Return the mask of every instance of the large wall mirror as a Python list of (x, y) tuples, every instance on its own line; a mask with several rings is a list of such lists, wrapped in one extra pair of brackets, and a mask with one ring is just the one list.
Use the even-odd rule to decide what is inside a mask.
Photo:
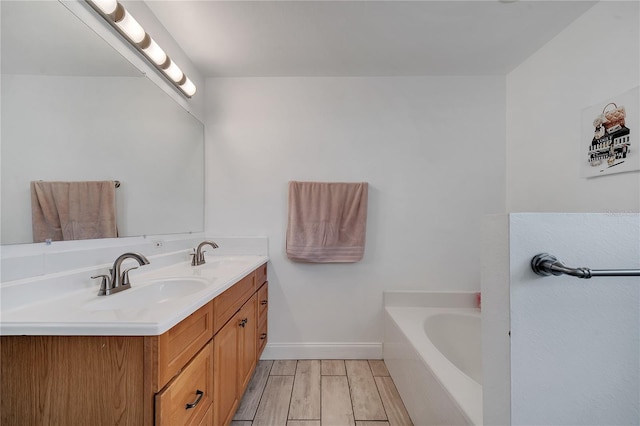
[(117, 180), (121, 185), (116, 191), (118, 233), (121, 237), (145, 235), (202, 232), (204, 227), (204, 126), (124, 58), (58, 1), (4, 1), (0, 2), (1, 12), (1, 244), (32, 243), (30, 181), (74, 181)]

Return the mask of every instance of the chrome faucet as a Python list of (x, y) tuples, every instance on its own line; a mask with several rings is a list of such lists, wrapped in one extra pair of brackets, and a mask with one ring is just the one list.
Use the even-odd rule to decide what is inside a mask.
[(202, 241), (197, 247), (191, 255), (193, 256), (191, 264), (193, 266), (197, 266), (206, 263), (204, 255), (205, 251), (202, 250), (203, 246), (209, 245), (215, 249), (219, 247), (215, 242), (211, 241)]
[(119, 256), (115, 261), (112, 268), (109, 269), (109, 275), (102, 275), (92, 276), (91, 279), (101, 278), (102, 280), (98, 295), (99, 296), (114, 294), (127, 289), (131, 287), (129, 276), (129, 271), (139, 268), (137, 267), (128, 268), (121, 272), (121, 266), (124, 260), (129, 259), (133, 259), (137, 261), (140, 266), (149, 264), (149, 260), (142, 254), (132, 252), (128, 252)]

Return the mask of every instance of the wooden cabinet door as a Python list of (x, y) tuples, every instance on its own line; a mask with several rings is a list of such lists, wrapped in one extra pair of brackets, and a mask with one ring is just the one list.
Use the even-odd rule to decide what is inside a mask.
[(238, 339), (240, 327), (237, 320), (238, 314), (223, 326), (213, 339), (214, 345), (214, 405), (214, 426), (224, 426), (230, 423), (237, 408), (239, 401), (238, 376)]
[(240, 328), (238, 338), (238, 388), (241, 393), (247, 386), (256, 365), (256, 344), (257, 322), (257, 294), (254, 294), (243, 306), (236, 316), (238, 316)]

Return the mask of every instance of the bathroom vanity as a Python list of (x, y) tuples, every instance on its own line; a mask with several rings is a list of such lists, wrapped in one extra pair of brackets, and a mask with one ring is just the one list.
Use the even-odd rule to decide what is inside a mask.
[[(154, 276), (180, 284), (180, 274), (191, 274), (184, 282), (199, 279), (210, 282), (189, 296), (169, 302), (157, 301), (143, 293), (146, 284), (141, 285), (137, 293), (149, 298), (149, 308), (109, 309), (109, 298), (123, 304), (136, 298), (135, 283), (131, 290), (87, 302), (76, 298), (86, 298), (84, 291), (60, 300), (29, 308), (34, 311), (3, 314), (3, 334), (0, 338), (2, 401), (0, 423), (15, 425), (53, 424), (64, 425), (227, 425), (231, 421), (267, 341), (267, 321), (268, 291), (266, 258), (255, 256), (248, 261), (217, 268), (213, 265), (188, 269), (184, 265), (157, 271)], [(31, 328), (19, 315), (36, 317)], [(52, 331), (46, 334), (46, 315), (59, 320), (49, 322)], [(29, 331), (20, 336), (20, 328)], [(170, 322), (158, 320), (169, 317)], [(66, 312), (74, 309), (85, 312)], [(100, 311), (95, 304), (103, 304)]]

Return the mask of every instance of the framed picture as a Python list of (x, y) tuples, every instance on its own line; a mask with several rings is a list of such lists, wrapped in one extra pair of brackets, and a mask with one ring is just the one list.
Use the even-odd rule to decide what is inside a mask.
[(636, 87), (622, 94), (598, 103), (583, 110), (582, 119), (580, 170), (580, 175), (586, 178), (618, 173), (640, 170), (640, 140), (638, 136), (640, 115), (639, 106), (640, 99), (639, 94), (640, 88)]

